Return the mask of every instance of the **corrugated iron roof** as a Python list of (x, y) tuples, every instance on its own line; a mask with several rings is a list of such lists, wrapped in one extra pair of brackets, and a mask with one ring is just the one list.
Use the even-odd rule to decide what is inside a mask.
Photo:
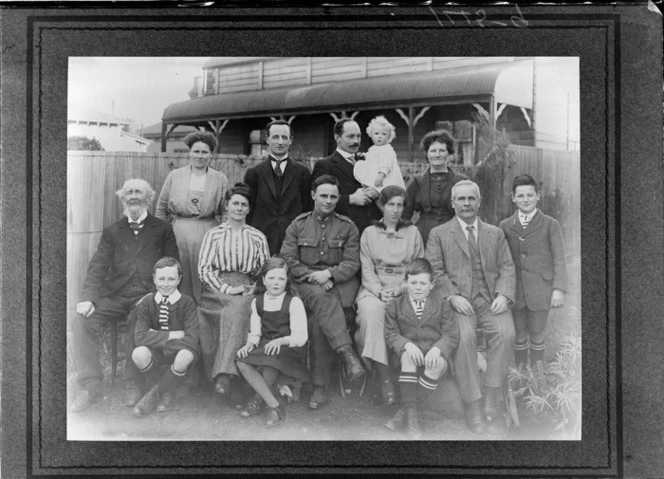
[(260, 90), (207, 96), (173, 104), (166, 108), (162, 117), (163, 121), (171, 123), (207, 120), (215, 118), (225, 118), (258, 117), (270, 114), (287, 114), (305, 111), (333, 111), (382, 105), (404, 106), (418, 101), (439, 100), (448, 100), (458, 97), (485, 97), (494, 93), (497, 80), (502, 71), (515, 64), (511, 63), (480, 65), (421, 73), (386, 76), (269, 90)]

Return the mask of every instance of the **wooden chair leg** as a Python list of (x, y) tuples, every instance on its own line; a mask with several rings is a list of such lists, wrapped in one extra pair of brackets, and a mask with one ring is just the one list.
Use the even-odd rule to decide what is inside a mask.
[(111, 321), (111, 343), (112, 351), (111, 356), (112, 366), (111, 387), (113, 386), (115, 381), (117, 368), (118, 352), (118, 330), (117, 321)]

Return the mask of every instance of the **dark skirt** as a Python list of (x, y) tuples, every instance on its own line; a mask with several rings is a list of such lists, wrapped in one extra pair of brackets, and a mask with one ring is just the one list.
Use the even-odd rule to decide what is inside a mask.
[(271, 340), (261, 339), (257, 348), (250, 352), (246, 358), (237, 358), (236, 362), (242, 362), (256, 366), (269, 366), (278, 370), (283, 374), (294, 378), (303, 382), (310, 382), (309, 374), (305, 366), (306, 352), (306, 346), (294, 347), (282, 346), (278, 355), (266, 355), (264, 351), (264, 346)]

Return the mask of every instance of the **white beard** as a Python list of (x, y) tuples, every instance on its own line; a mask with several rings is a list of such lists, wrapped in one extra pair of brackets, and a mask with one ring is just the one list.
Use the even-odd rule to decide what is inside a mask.
[(142, 204), (140, 205), (127, 205), (128, 204), (124, 203), (123, 215), (130, 219), (136, 220), (144, 214), (147, 210), (147, 206)]

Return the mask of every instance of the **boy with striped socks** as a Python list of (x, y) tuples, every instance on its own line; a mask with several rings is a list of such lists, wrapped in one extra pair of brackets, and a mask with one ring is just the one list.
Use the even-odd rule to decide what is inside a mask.
[[(136, 417), (144, 417), (154, 411), (163, 412), (170, 409), (177, 386), (182, 383), (189, 368), (200, 355), (198, 348), (199, 338), (197, 308), (193, 298), (179, 292), (178, 286), (182, 277), (180, 263), (172, 257), (162, 257), (154, 266), (153, 278), (157, 291), (145, 297), (137, 307), (137, 317), (135, 331), (135, 348), (132, 354), (132, 358), (144, 382), (152, 383), (148, 391), (131, 411)], [(166, 366), (166, 372), (162, 371), (162, 366)]]
[(418, 408), (437, 388), (448, 367), (448, 360), (459, 343), (459, 328), (447, 301), (435, 294), (430, 295), (434, 285), (432, 265), (425, 258), (418, 258), (407, 266), (405, 276), (407, 294), (403, 294), (388, 305), (386, 313), (384, 333), (387, 346), (396, 356), (401, 369), (398, 381), (401, 395), (401, 407), (395, 416), (385, 424), (391, 430), (403, 429), (407, 424), (408, 434), (412, 439), (419, 439), (422, 435), (419, 419)]

